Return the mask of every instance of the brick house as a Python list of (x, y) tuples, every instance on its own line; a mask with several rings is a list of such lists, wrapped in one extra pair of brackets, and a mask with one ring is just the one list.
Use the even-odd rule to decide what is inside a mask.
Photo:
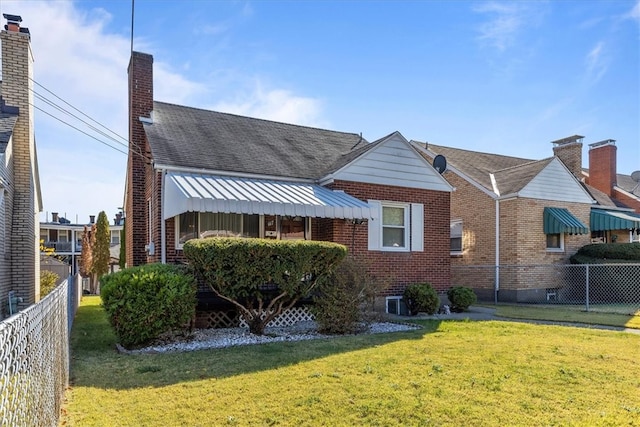
[[(583, 136), (577, 135), (552, 142), (554, 157), (535, 160), (471, 151), (412, 141), (428, 160), (442, 154), (447, 160), (447, 169), (443, 175), (455, 189), (451, 197), (451, 263), (453, 284), (472, 284), (480, 299), (491, 300), (499, 288), (502, 301), (538, 301), (550, 291), (548, 284), (557, 280), (540, 276), (535, 280), (525, 273), (519, 278), (520, 270), (515, 268), (512, 276), (500, 283), (499, 267), (563, 264), (581, 247), (598, 238), (599, 234), (591, 229), (602, 215), (619, 219), (626, 218), (625, 227), (640, 228), (640, 217), (601, 191), (582, 182), (581, 153)], [(495, 273), (480, 277), (473, 266), (495, 267)], [(600, 226), (610, 232), (621, 223), (610, 220)]]
[(2, 46), (2, 80), (0, 92), (0, 252), (0, 301), (5, 315), (14, 313), (40, 300), (40, 265), (37, 216), (42, 207), (33, 122), (33, 91), (32, 70), (33, 58), (30, 45), (30, 34), (27, 28), (20, 28), (21, 16), (3, 14), (8, 23), (0, 33), (0, 42)]
[(280, 239), (308, 239), (337, 242), (346, 245), (350, 253), (367, 260), (372, 274), (392, 277), (392, 283), (379, 299), (380, 309), (398, 310), (398, 299), (407, 284), (428, 281), (442, 293), (450, 286), (449, 227), (451, 186), (401, 134), (396, 131), (370, 144), (360, 135), (275, 122), (153, 101), (153, 59), (151, 55), (134, 52), (129, 67), (130, 142), (125, 200), (127, 266), (133, 266), (153, 262), (172, 263), (183, 262), (182, 244), (190, 238), (226, 235)]

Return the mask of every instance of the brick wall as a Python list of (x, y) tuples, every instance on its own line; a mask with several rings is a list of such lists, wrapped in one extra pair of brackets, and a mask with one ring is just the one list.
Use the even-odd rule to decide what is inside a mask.
[(586, 181), (588, 184), (610, 196), (613, 196), (613, 186), (617, 181), (617, 169), (616, 165), (617, 159), (617, 147), (612, 144), (606, 144), (589, 149), (589, 175)]
[(560, 159), (565, 165), (569, 171), (579, 178), (582, 176), (582, 148), (583, 144), (579, 142), (572, 142), (555, 146), (553, 149), (554, 155)]
[(130, 267), (144, 264), (148, 261), (145, 249), (147, 242), (147, 202), (151, 184), (147, 181), (150, 175), (150, 155), (148, 145), (140, 117), (149, 117), (153, 107), (153, 56), (137, 52), (133, 52), (128, 69), (129, 77), (129, 134), (130, 142), (128, 164), (125, 213), (126, 217), (125, 237), (126, 241), (126, 264)]
[(28, 34), (9, 31), (2, 31), (0, 35), (2, 46), (2, 96), (8, 105), (19, 107), (19, 117), (13, 130), (11, 159), (13, 170), (13, 191), (10, 245), (11, 267), (11, 286), (24, 301), (19, 307), (21, 309), (39, 300), (40, 296), (39, 283), (39, 236), (37, 216), (40, 209), (36, 197), (37, 193), (34, 184), (39, 179), (35, 175), (36, 171), (35, 144), (33, 124), (33, 96), (32, 67), (33, 59), (30, 44), (30, 38)]
[(443, 292), (450, 287), (450, 193), (445, 192), (342, 181), (336, 181), (331, 188), (343, 191), (361, 200), (379, 200), (424, 204), (424, 225), (425, 247), (423, 252), (398, 252), (368, 251), (368, 231), (367, 224), (356, 225), (344, 220), (333, 220), (331, 231), (334, 242), (346, 245), (351, 253), (366, 260), (370, 266), (370, 272), (377, 277), (388, 279), (390, 285), (382, 295), (401, 295), (407, 284), (429, 281), (439, 292)]

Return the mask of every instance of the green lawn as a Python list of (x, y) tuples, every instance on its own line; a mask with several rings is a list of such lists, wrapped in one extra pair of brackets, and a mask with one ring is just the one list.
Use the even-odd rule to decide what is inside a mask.
[(114, 351), (115, 339), (110, 331), (97, 297), (85, 297), (75, 322), (72, 337), (72, 380), (61, 426), (145, 426), (304, 425), (349, 426), (353, 425), (496, 426), (539, 425), (640, 426), (640, 335), (562, 326), (546, 326), (504, 321), (423, 321), (419, 331), (250, 346), (176, 354), (122, 356)]

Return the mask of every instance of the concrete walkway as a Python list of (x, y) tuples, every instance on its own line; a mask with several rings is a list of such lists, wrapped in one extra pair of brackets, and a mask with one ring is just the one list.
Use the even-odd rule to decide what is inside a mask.
[(640, 329), (636, 329), (621, 327), (570, 322), (552, 321), (509, 318), (496, 315), (496, 309), (487, 307), (475, 306), (471, 306), (466, 312), (459, 313), (426, 315), (428, 314), (420, 314), (410, 317), (404, 316), (390, 315), (390, 318), (397, 321), (420, 319), (441, 320), (463, 320), (488, 321), (492, 320), (499, 321), (521, 322), (537, 324), (566, 326), (577, 327), (592, 329), (606, 330), (626, 332), (640, 335)]

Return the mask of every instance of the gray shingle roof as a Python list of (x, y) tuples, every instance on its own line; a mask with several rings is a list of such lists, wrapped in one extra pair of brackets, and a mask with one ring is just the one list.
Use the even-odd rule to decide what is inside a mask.
[(350, 156), (366, 142), (357, 134), (318, 129), (170, 104), (156, 101), (154, 105), (153, 123), (144, 125), (155, 163), (174, 167), (308, 179), (317, 179), (325, 175), (346, 156)]
[(626, 191), (640, 197), (640, 183), (633, 181), (630, 175), (617, 174), (617, 186)]
[(553, 160), (553, 157), (537, 161), (532, 161), (504, 169), (500, 170), (494, 172), (497, 187), (501, 195), (512, 194), (521, 190)]
[[(490, 174), (495, 174), (502, 171), (500, 181), (504, 186), (510, 178), (517, 179), (518, 183), (509, 186), (511, 190), (519, 185), (519, 190), (526, 183), (522, 184), (522, 179), (530, 174), (538, 167), (538, 173), (542, 168), (540, 163), (534, 160), (466, 150), (436, 145), (429, 143), (427, 147), (432, 152), (445, 156), (448, 165), (452, 166), (490, 191), (493, 191)], [(512, 169), (528, 164), (532, 166), (525, 169)], [(514, 191), (506, 191), (500, 190), (501, 194), (508, 194)]]
[(14, 127), (18, 117), (18, 114), (0, 113), (0, 154), (5, 153), (7, 146), (13, 132)]

